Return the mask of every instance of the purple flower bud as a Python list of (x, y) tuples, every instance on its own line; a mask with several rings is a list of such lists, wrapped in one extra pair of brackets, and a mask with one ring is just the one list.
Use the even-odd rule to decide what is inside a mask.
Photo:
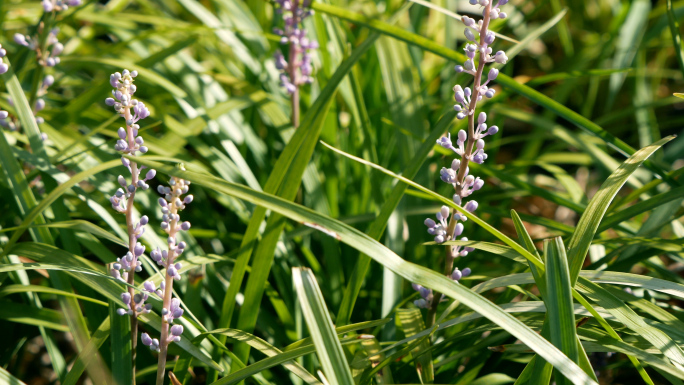
[(171, 267), (168, 267), (167, 272), (169, 276), (174, 277), (177, 275), (178, 275), (177, 269), (173, 266), (169, 266)]
[(118, 309), (117, 310), (117, 314), (121, 316), (123, 316), (127, 314), (127, 311), (125, 309), (121, 308), (120, 308)]
[(154, 261), (159, 262), (161, 259), (161, 253), (159, 249), (155, 249), (151, 251), (150, 256)]
[(476, 68), (472, 59), (469, 60), (466, 60), (464, 63), (463, 68), (468, 71), (472, 71)]
[(488, 135), (493, 135), (497, 133), (498, 131), (498, 127), (496, 126), (490, 126), (487, 132)]
[(454, 194), (453, 196), (453, 200), (457, 205), (461, 205), (462, 199), (458, 194)]
[(42, 86), (43, 88), (47, 88), (53, 85), (55, 80), (53, 76), (51, 75), (46, 75), (43, 81)]
[(455, 72), (460, 73), (464, 72), (464, 67), (460, 65), (456, 65), (454, 68)]
[(145, 290), (149, 292), (155, 292), (156, 290), (155, 284), (150, 281), (145, 281), (143, 285)]
[(7, 111), (0, 111), (0, 120), (2, 120), (7, 119), (7, 118), (9, 115)]
[(478, 164), (480, 164), (484, 163), (484, 159), (485, 160), (482, 154), (478, 153), (479, 154), (474, 155), (472, 161)]
[(440, 214), (441, 214), (444, 219), (445, 217), (445, 219), (449, 217), (450, 210), (448, 206), (442, 206), (440, 210)]
[(181, 336), (184, 330), (183, 326), (181, 325), (173, 325), (170, 329), (171, 334), (175, 336)]
[(458, 140), (461, 142), (465, 143), (467, 139), (467, 133), (463, 130), (459, 130), (458, 135)]
[(126, 130), (122, 127), (121, 126), (118, 130), (118, 135), (120, 139), (125, 140), (127, 136), (127, 134)]
[(448, 136), (446, 137), (441, 137), (441, 138), (437, 140), (437, 144), (438, 144), (442, 147), (447, 149), (451, 149), (452, 147), (452, 143), (449, 137)]
[(462, 276), (465, 277), (469, 276), (471, 273), (471, 269), (469, 268), (464, 268), (462, 272)]
[(472, 29), (468, 27), (466, 27), (464, 31), (464, 34), (467, 40), (471, 41), (475, 41), (475, 38), (474, 33)]
[(181, 250), (186, 248), (187, 246), (187, 245), (184, 241), (180, 241), (182, 242), (179, 242), (178, 247), (177, 245), (178, 249), (182, 249)]
[(471, 27), (475, 25), (475, 20), (467, 16), (462, 16), (462, 21), (465, 25), (467, 27)]
[(186, 231), (188, 231), (189, 230), (191, 226), (190, 222), (186, 221), (180, 225), (181, 230)]
[(472, 200), (465, 204), (465, 206), (464, 209), (469, 212), (472, 213), (478, 208), (478, 204), (477, 201)]
[(129, 305), (131, 301), (131, 297), (129, 293), (127, 292), (125, 292), (121, 294), (121, 298), (124, 304)]
[(478, 177), (474, 182), (473, 186), (473, 190), (476, 191), (480, 189), (481, 189), (484, 184), (484, 180)]
[(495, 34), (493, 32), (489, 31), (486, 35), (484, 41), (485, 44), (490, 45), (494, 42), (495, 38)]
[(186, 204), (190, 204), (193, 200), (194, 199), (193, 195), (188, 195), (183, 199), (183, 203)]
[(454, 230), (454, 236), (458, 236), (461, 235), (464, 229), (464, 227), (462, 223), (457, 223)]
[(153, 344), (152, 339), (147, 333), (142, 333), (141, 336), (141, 340), (143, 344), (147, 346), (151, 346)]
[(492, 81), (496, 79), (499, 73), (499, 70), (495, 68), (491, 68), (488, 74), (488, 80)]
[(146, 174), (145, 180), (149, 180), (154, 178), (156, 174), (156, 170), (152, 169), (150, 169)]
[(134, 253), (136, 257), (141, 256), (145, 251), (145, 246), (139, 243), (138, 242), (134, 248)]
[(412, 283), (412, 286), (413, 290), (418, 291), (422, 288), (422, 286), (416, 283)]
[(149, 218), (145, 215), (143, 215), (140, 220), (139, 223), (143, 226), (148, 224), (149, 220)]
[(462, 272), (457, 268), (455, 268), (451, 276), (452, 279), (456, 281), (460, 280), (462, 277)]
[(25, 36), (19, 33), (15, 33), (14, 37), (13, 38), (15, 43), (16, 43), (23, 46), (29, 46), (29, 44)]
[(497, 51), (495, 55), (495, 62), (497, 63), (504, 64), (507, 62), (508, 58), (505, 53), (506, 52), (499, 50), (501, 51)]
[(433, 219), (429, 218), (425, 220), (424, 223), (428, 228), (434, 228), (436, 226), (436, 222)]
[(485, 96), (490, 99), (494, 97), (495, 91), (493, 88), (490, 88), (485, 92)]

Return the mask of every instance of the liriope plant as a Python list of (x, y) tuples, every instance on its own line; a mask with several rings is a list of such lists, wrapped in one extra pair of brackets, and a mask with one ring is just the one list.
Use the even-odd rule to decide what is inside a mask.
[[(437, 144), (448, 150), (453, 151), (459, 158), (454, 159), (449, 167), (441, 167), (440, 179), (454, 187), (453, 202), (472, 214), (478, 207), (478, 202), (475, 200), (463, 201), (484, 186), (484, 180), (471, 174), (469, 163), (483, 164), (487, 157), (484, 138), (497, 133), (499, 129), (496, 125), (487, 126), (487, 113), (477, 111), (478, 103), (485, 98), (493, 98), (496, 90), (488, 85), (498, 77), (499, 70), (493, 67), (486, 72), (486, 65), (493, 63), (505, 64), (508, 59), (504, 51), (494, 52), (491, 46), (496, 38), (494, 32), (488, 29), (492, 20), (505, 19), (507, 14), (499, 8), (507, 4), (509, 0), (498, 0), (495, 5), (493, 0), (471, 0), (470, 4), (481, 6), (483, 18), (477, 21), (467, 16), (462, 16), (467, 42), (465, 48), (467, 59), (464, 64), (455, 66), (455, 72), (469, 74), (474, 78), (472, 87), (454, 86), (455, 110), (459, 120), (467, 119), (467, 131), (459, 130), (455, 144), (451, 141), (451, 133), (437, 140)], [(467, 217), (446, 206), (442, 206), (436, 217), (437, 221), (430, 218), (424, 220), (429, 234), (433, 235), (436, 243), (454, 240), (463, 233)], [(456, 281), (471, 273), (471, 268), (454, 268), (454, 261), (460, 257), (464, 257), (475, 249), (471, 247), (446, 245), (445, 250), (443, 273)], [(419, 292), (422, 298), (413, 302), (419, 307), (428, 309), (427, 321), (428, 327), (434, 324), (438, 307), (444, 296), (414, 283), (413, 288)], [(462, 241), (469, 240), (463, 236)]]
[(142, 136), (138, 135), (140, 127), (138, 123), (143, 119), (150, 117), (150, 113), (144, 103), (134, 98), (137, 87), (133, 81), (138, 75), (137, 71), (124, 70), (110, 75), (110, 84), (113, 88), (111, 97), (105, 98), (105, 103), (124, 119), (125, 127), (120, 127), (117, 132), (119, 138), (113, 148), (122, 154), (121, 161), (123, 165), (130, 173), (130, 182), (122, 175), (118, 175), (118, 182), (121, 186), (110, 199), (112, 208), (121, 214), (125, 214), (128, 239), (128, 251), (112, 265), (110, 272), (114, 277), (130, 284), (127, 291), (121, 294), (121, 299), (127, 307), (118, 309), (117, 313), (122, 316), (130, 315), (132, 356), (133, 372), (135, 368), (138, 324), (138, 315), (150, 312), (152, 307), (151, 303), (144, 303), (149, 298), (147, 293), (136, 293), (133, 287), (135, 283), (135, 273), (142, 271), (142, 263), (141, 258), (147, 248), (138, 240), (144, 233), (149, 220), (148, 216), (144, 215), (137, 221), (134, 216), (134, 207), (135, 197), (138, 189), (146, 190), (150, 187), (146, 182), (154, 178), (157, 172), (153, 169), (148, 170), (142, 178), (141, 175), (145, 166), (138, 166), (137, 162), (130, 160), (122, 155), (128, 155), (135, 157), (138, 152), (143, 154), (148, 152)]
[(304, 20), (314, 13), (308, 7), (310, 0), (275, 0), (278, 5), (277, 12), (281, 14), (284, 23), (283, 28), (274, 28), (274, 32), (281, 37), (280, 43), (288, 48), (287, 59), (280, 49), (275, 54), (275, 64), (277, 69), (281, 71), (280, 76), (280, 84), (291, 97), (291, 120), (294, 127), (298, 127), (300, 122), (300, 86), (314, 82), (312, 60), (309, 50), (318, 48), (318, 42), (307, 36), (307, 31), (303, 24)]
[[(37, 114), (47, 106), (44, 97), (55, 81), (53, 74), (47, 74), (41, 78), (45, 68), (55, 68), (61, 61), (60, 57), (64, 50), (64, 44), (59, 40), (58, 35), (60, 31), (58, 25), (57, 13), (82, 4), (81, 0), (42, 0), (44, 14), (43, 21), (38, 23), (35, 35), (27, 35), (20, 33), (15, 33), (13, 39), (16, 44), (27, 48), (35, 53), (36, 62), (38, 66), (34, 73), (34, 79), (31, 84), (30, 94), (30, 103), (36, 123), (41, 126), (46, 120)], [(12, 131), (18, 130), (20, 126), (18, 118), (11, 116), (6, 112), (0, 112), (0, 125)], [(0, 74), (8, 71), (7, 64), (0, 62)], [(47, 135), (43, 132), (39, 137), (44, 141), (48, 139)], [(0, 58), (5, 56), (5, 51), (0, 48)]]

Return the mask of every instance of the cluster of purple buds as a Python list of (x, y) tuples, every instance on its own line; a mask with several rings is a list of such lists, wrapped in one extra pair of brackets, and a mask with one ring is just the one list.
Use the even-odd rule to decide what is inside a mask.
[(152, 308), (152, 304), (146, 304), (145, 302), (149, 297), (149, 293), (144, 291), (141, 293), (135, 293), (132, 298), (129, 292), (125, 292), (121, 294), (121, 299), (128, 308), (121, 308), (117, 309), (117, 314), (121, 316), (128, 315), (145, 314), (150, 312)]
[[(149, 150), (144, 144), (144, 139), (138, 135), (139, 128), (138, 121), (149, 116), (150, 112), (142, 102), (132, 98), (136, 90), (134, 79), (137, 75), (137, 71), (122, 70), (122, 74), (118, 72), (110, 75), (110, 84), (115, 88), (112, 92), (114, 97), (105, 99), (106, 104), (113, 107), (126, 121), (126, 128), (122, 127), (118, 129), (119, 139), (114, 147), (117, 151), (135, 156), (138, 151), (144, 154)], [(132, 174), (132, 181), (129, 185), (127, 181), (121, 174), (117, 179), (121, 186), (110, 199), (113, 208), (120, 213), (126, 212), (127, 207), (123, 204), (124, 198), (127, 199), (139, 188), (146, 190), (150, 187), (146, 182), (156, 177), (156, 172), (153, 168), (147, 171), (144, 178), (139, 177), (145, 166), (132, 168), (130, 160), (122, 156), (121, 162)]]
[[(146, 182), (152, 179), (156, 176), (156, 170), (150, 168), (143, 179), (138, 179), (137, 183), (133, 184), (128, 184), (125, 178), (120, 174), (117, 180), (121, 187), (122, 188), (117, 189), (114, 195), (110, 197), (110, 201), (112, 208), (121, 213), (125, 213), (127, 209), (127, 205), (124, 205), (124, 200), (128, 200), (133, 192), (134, 192), (139, 188), (146, 190), (150, 187)], [(123, 165), (131, 172), (130, 162), (127, 158), (122, 157), (121, 160)], [(144, 166), (137, 170), (139, 174), (144, 168)], [(143, 227), (140, 231), (144, 231)]]
[[(41, 111), (46, 107), (45, 99), (40, 98), (47, 93), (47, 88), (54, 83), (54, 77), (51, 75), (47, 75), (44, 80), (40, 88), (37, 92), (38, 97), (34, 103), (32, 111), (34, 115), (36, 123), (40, 125), (44, 123), (44, 119), (36, 115)], [(15, 131), (19, 129), (20, 123), (13, 118), (10, 118), (9, 113), (5, 111), (0, 111), (0, 126), (7, 128), (11, 131)], [(47, 140), (47, 134), (41, 132), (40, 139), (44, 141)], [(12, 98), (7, 98), (8, 102), (13, 105)]]
[[(168, 250), (154, 249), (149, 256), (159, 265), (165, 268), (167, 276), (175, 280), (181, 280), (180, 270), (183, 268), (181, 262), (175, 262), (176, 258), (183, 253), (187, 246), (183, 241), (178, 242), (176, 236), (178, 231), (188, 231), (192, 225), (187, 221), (181, 222), (178, 212), (186, 208), (193, 200), (193, 196), (188, 194), (190, 181), (172, 176), (168, 186), (158, 186), (158, 192), (164, 196), (157, 201), (161, 207), (162, 217), (161, 227), (168, 235)], [(173, 325), (174, 320), (181, 317), (184, 311), (180, 306), (180, 299), (172, 298), (168, 308), (162, 308), (163, 321), (171, 325), (167, 344), (180, 341), (183, 330), (183, 325)], [(160, 343), (158, 339), (151, 338), (146, 332), (141, 337), (144, 344), (154, 351), (160, 351)], [(172, 290), (172, 287), (166, 287), (165, 283), (161, 284), (159, 290), (150, 282), (145, 282), (145, 289), (165, 298), (165, 290)]]
[(312, 9), (307, 9), (306, 4), (300, 4), (301, 0), (275, 0), (279, 5), (277, 12), (282, 13), (284, 22), (284, 29), (274, 28), (274, 33), (278, 34), (281, 38), (281, 44), (290, 46), (289, 62), (280, 50), (275, 53), (275, 64), (277, 69), (281, 71), (280, 79), (281, 85), (291, 94), (295, 92), (300, 85), (313, 83), (313, 79), (312, 75), (313, 71), (311, 54), (307, 51), (319, 48), (318, 42), (307, 37), (306, 29), (304, 28), (302, 23), (305, 18), (313, 14)]
[[(491, 46), (495, 39), (495, 34), (491, 31), (482, 31), (483, 19), (476, 23), (475, 20), (467, 16), (463, 16), (462, 20), (466, 27), (464, 33), (465, 36), (468, 41), (464, 49), (467, 59), (462, 65), (456, 65), (454, 70), (458, 73), (467, 73), (473, 76), (477, 76), (478, 67), (475, 64), (475, 56), (479, 51), (481, 63), (494, 63), (505, 64), (508, 59), (504, 51), (497, 51), (494, 55)], [(468, 86), (464, 90), (461, 86), (456, 85), (453, 90), (456, 103), (453, 108), (458, 112), (457, 116), (459, 120), (475, 112), (470, 110), (472, 91)], [(491, 99), (495, 93), (495, 89), (487, 87), (489, 83), (497, 78), (499, 71), (495, 68), (491, 68), (488, 73), (486, 81), (480, 84), (477, 94), (477, 101), (481, 100), (483, 96)], [(500, 11), (500, 7), (508, 2), (508, 0), (499, 0), (496, 5), (492, 5), (490, 12), (488, 16), (490, 20), (506, 18), (506, 13)], [(484, 7), (488, 6), (492, 0), (471, 0), (470, 3), (474, 5), (478, 4)], [(479, 31), (484, 34), (484, 38), (478, 39), (475, 34)]]
[[(470, 4), (484, 6), (483, 19), (478, 22), (467, 16), (463, 16), (462, 20), (465, 25), (465, 36), (468, 41), (465, 47), (467, 59), (463, 65), (457, 65), (455, 69), (458, 73), (464, 72), (474, 76), (477, 89), (463, 88), (459, 85), (454, 86), (454, 95), (457, 103), (454, 107), (458, 119), (468, 118), (473, 134), (470, 139), (466, 130), (460, 130), (454, 147), (450, 134), (437, 140), (437, 144), (457, 154), (460, 158), (454, 159), (449, 168), (443, 167), (440, 171), (441, 180), (452, 185), (457, 192), (452, 196), (454, 202), (468, 212), (473, 213), (478, 207), (477, 201), (471, 200), (464, 204), (462, 200), (483, 187), (484, 181), (480, 178), (470, 174), (469, 162), (482, 164), (488, 157), (485, 151), (485, 137), (496, 134), (499, 130), (497, 126), (486, 125), (487, 113), (480, 112), (475, 123), (475, 108), (478, 101), (484, 96), (490, 98), (494, 96), (494, 90), (487, 85), (498, 76), (499, 71), (495, 68), (490, 69), (483, 83), (484, 64), (493, 62), (505, 64), (508, 59), (502, 50), (493, 55), (491, 45), (495, 39), (495, 34), (488, 30), (489, 21), (495, 19), (504, 19), (507, 15), (499, 9), (509, 0), (498, 0), (495, 5), (493, 0), (470, 0)], [(429, 218), (424, 221), (429, 233), (434, 236), (435, 242), (440, 243), (456, 239), (463, 231), (462, 223), (450, 223), (450, 208), (444, 205), (436, 215), (437, 221)], [(466, 255), (475, 249), (467, 247), (453, 247), (451, 255), (455, 257)], [(455, 210), (451, 220), (464, 222), (467, 218)], [(479, 51), (479, 67), (475, 63), (475, 57)], [(480, 35), (478, 40), (476, 33)]]
[(40, 49), (39, 38), (17, 33), (14, 36), (14, 42), (37, 52), (38, 62), (40, 65), (48, 67), (53, 67), (60, 63), (59, 55), (63, 52), (64, 48), (63, 44), (59, 42), (57, 35), (59, 32), (59, 28), (54, 28), (48, 34), (44, 51)]
[[(425, 309), (430, 308), (433, 301), (434, 295), (432, 289), (427, 288), (413, 282), (412, 288), (420, 294), (421, 298), (413, 302), (416, 307)], [(462, 270), (455, 268), (450, 276), (451, 279), (458, 283), (459, 280), (470, 275), (471, 273), (471, 268), (466, 268)], [(440, 302), (445, 300), (446, 296), (442, 295)]]
[(110, 76), (110, 83), (114, 89), (112, 92), (113, 97), (106, 98), (105, 102), (108, 106), (112, 106), (116, 112), (126, 119), (126, 124), (127, 128), (120, 127), (118, 131), (119, 139), (115, 146), (115, 150), (128, 154), (134, 155), (138, 151), (144, 154), (149, 150), (144, 144), (144, 139), (137, 134), (140, 127), (137, 123), (141, 120), (150, 116), (150, 112), (143, 102), (132, 98), (137, 89), (133, 83), (134, 79), (138, 75), (137, 71), (131, 71), (125, 70), (121, 73), (117, 72)]
[(54, 12), (52, 11), (58, 12), (66, 10), (70, 7), (78, 6), (82, 4), (82, 0), (42, 0), (42, 5), (45, 12)]
[[(166, 250), (160, 251), (159, 249), (155, 249), (150, 253), (150, 257), (161, 266), (169, 266), (166, 269), (168, 275), (172, 277), (175, 280), (181, 280), (180, 271), (182, 268), (182, 263), (178, 262), (169, 264), (169, 252)], [(175, 245), (170, 245), (170, 247), (173, 247), (175, 251), (175, 256), (179, 255), (183, 252), (186, 247), (186, 243), (182, 241)]]
[[(38, 112), (44, 109), (46, 105), (45, 100), (40, 98), (47, 93), (47, 89), (54, 83), (54, 77), (51, 75), (46, 75), (40, 87), (37, 91), (37, 98), (33, 107), (33, 113), (37, 124), (44, 124), (44, 118), (36, 116)], [(13, 119), (8, 119), (9, 115), (6, 111), (0, 111), (0, 126), (7, 128), (11, 131), (15, 131), (20, 127), (17, 121)], [(8, 71), (8, 65), (1, 59), (6, 56), (6, 51), (0, 44), (0, 75)], [(19, 44), (24, 45), (28, 44), (26, 36), (19, 34), (15, 34), (15, 41), (19, 40)], [(53, 52), (56, 48), (60, 54), (63, 47), (60, 43), (56, 43), (60, 45), (53, 47)], [(43, 141), (47, 140), (47, 134), (41, 132), (40, 137)], [(52, 39), (56, 39), (55, 35), (51, 32), (48, 38), (48, 43)], [(50, 63), (56, 64), (53, 59)], [(11, 98), (7, 100), (12, 104)], [(56, 34), (56, 30), (52, 31)], [(58, 57), (56, 62), (59, 62)]]
[(1, 43), (0, 45), (0, 75), (5, 73), (9, 70), (9, 66), (6, 62), (5, 64), (3, 58), (5, 57), (7, 53), (5, 49), (3, 49)]
[[(133, 250), (133, 252), (129, 251), (121, 258), (117, 258), (116, 262), (112, 264), (112, 269), (109, 271), (114, 278), (127, 282), (129, 272), (138, 272), (142, 271), (140, 257), (145, 253), (146, 247), (139, 242), (137, 242)], [(141, 235), (143, 231), (141, 224), (145, 218), (145, 225), (147, 222), (147, 217), (143, 216), (138, 226), (136, 231), (139, 231), (140, 235), (136, 234), (136, 239)]]
[[(172, 298), (169, 309), (162, 309), (162, 314), (163, 320), (172, 325), (169, 330), (170, 334), (167, 343), (168, 345), (172, 342), (178, 342), (181, 340), (181, 336), (184, 330), (183, 326), (178, 324), (173, 324), (174, 320), (181, 317), (185, 311), (180, 306), (180, 300), (176, 298)], [(158, 339), (152, 338), (146, 333), (142, 333), (141, 338), (142, 343), (147, 346), (153, 351), (160, 352), (160, 343)]]

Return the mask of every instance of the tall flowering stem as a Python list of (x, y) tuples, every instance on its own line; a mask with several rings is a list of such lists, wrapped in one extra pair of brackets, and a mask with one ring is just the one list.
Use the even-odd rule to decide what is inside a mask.
[(163, 385), (166, 364), (167, 350), (170, 343), (180, 341), (183, 330), (183, 325), (173, 325), (174, 320), (182, 316), (184, 312), (180, 305), (180, 300), (172, 297), (174, 280), (181, 280), (180, 271), (182, 267), (181, 262), (176, 262), (176, 258), (181, 255), (186, 248), (186, 243), (182, 241), (178, 242), (177, 235), (179, 231), (188, 231), (192, 225), (187, 221), (181, 222), (179, 212), (193, 201), (193, 196), (188, 194), (190, 182), (176, 177), (171, 177), (168, 186), (159, 186), (158, 191), (163, 197), (158, 199), (162, 214), (161, 228), (168, 234), (168, 249), (162, 251), (158, 249), (152, 251), (150, 257), (164, 268), (165, 274), (164, 280), (158, 289), (149, 281), (144, 284), (145, 292), (155, 292), (163, 299), (162, 312), (162, 323), (160, 339), (154, 339), (144, 332), (141, 337), (144, 344), (154, 351), (159, 352), (156, 384)]
[[(492, 20), (506, 18), (506, 13), (501, 11), (500, 7), (506, 4), (509, 0), (498, 0), (495, 5), (493, 0), (470, 0), (471, 5), (478, 5), (483, 8), (483, 19), (477, 22), (468, 16), (463, 16), (462, 20), (465, 25), (465, 36), (468, 41), (464, 49), (468, 58), (464, 64), (455, 66), (456, 72), (471, 74), (474, 78), (474, 84), (472, 89), (467, 86), (464, 90), (459, 84), (454, 87), (454, 96), (457, 103), (454, 107), (458, 119), (468, 119), (468, 131), (460, 130), (456, 142), (457, 148), (453, 145), (450, 134), (436, 141), (443, 147), (453, 151), (461, 158), (454, 159), (450, 168), (443, 167), (440, 172), (441, 181), (451, 184), (455, 191), (453, 199), (456, 204), (461, 205), (464, 199), (483, 186), (484, 180), (469, 174), (469, 162), (481, 164), (487, 159), (484, 137), (498, 133), (498, 126), (486, 126), (487, 115), (483, 111), (476, 115), (477, 103), (484, 98), (493, 98), (495, 90), (487, 85), (498, 76), (499, 71), (494, 67), (489, 70), (484, 81), (485, 66), (489, 63), (505, 63), (508, 59), (503, 51), (497, 51), (494, 55), (491, 46), (495, 39), (495, 34), (489, 30), (489, 25)], [(435, 242), (440, 243), (452, 240), (461, 235), (464, 229), (463, 223), (468, 219), (455, 210), (451, 210), (444, 205), (436, 215), (437, 222), (430, 218), (425, 221), (429, 233), (435, 236)], [(467, 267), (461, 271), (453, 266), (456, 258), (465, 256), (475, 249), (467, 247), (445, 246), (445, 257), (444, 274), (457, 281), (471, 272)], [(419, 291), (422, 298), (414, 303), (419, 307), (428, 308), (427, 325), (433, 326), (439, 304), (443, 299), (443, 295), (414, 284), (414, 289)], [(477, 201), (471, 200), (461, 206), (468, 212), (474, 212), (478, 206)], [(476, 55), (479, 60), (475, 66)], [(465, 237), (460, 240), (468, 241)]]
[(314, 12), (307, 8), (308, 0), (276, 0), (279, 6), (276, 10), (283, 15), (284, 29), (275, 28), (274, 32), (281, 36), (281, 44), (289, 46), (289, 52), (287, 61), (281, 51), (277, 51), (275, 55), (276, 67), (281, 71), (280, 80), (281, 85), (291, 95), (292, 121), (294, 127), (299, 127), (300, 115), (299, 101), (300, 97), (300, 85), (313, 83), (312, 74), (313, 70), (309, 50), (318, 48), (318, 43), (314, 40), (309, 39), (306, 35), (306, 30), (303, 26), (303, 20)]
[[(145, 190), (149, 188), (147, 181), (155, 177), (156, 171), (152, 169), (148, 170), (143, 179), (139, 176), (145, 167), (138, 167), (137, 163), (122, 156), (121, 160), (123, 165), (131, 172), (130, 184), (123, 175), (118, 175), (118, 181), (121, 186), (110, 199), (112, 206), (116, 211), (125, 215), (128, 235), (129, 251), (112, 266), (111, 275), (134, 286), (134, 274), (142, 270), (140, 258), (145, 252), (145, 246), (137, 241), (143, 234), (148, 221), (148, 216), (143, 216), (137, 222), (133, 215), (134, 199), (138, 188)], [(134, 83), (134, 79), (137, 75), (137, 71), (124, 70), (110, 75), (110, 83), (113, 88), (112, 97), (106, 99), (105, 103), (113, 108), (125, 121), (126, 126), (118, 129), (119, 138), (114, 148), (121, 153), (136, 156), (137, 151), (145, 154), (148, 150), (142, 137), (138, 135), (139, 127), (138, 122), (151, 114), (144, 103), (132, 98), (137, 89)], [(129, 286), (127, 292), (122, 293), (121, 297), (127, 308), (117, 309), (118, 315), (130, 315), (133, 369), (135, 373), (135, 365), (137, 340), (138, 314), (151, 312), (151, 304), (144, 304), (148, 297), (147, 293), (135, 293), (133, 287)]]
[[(63, 52), (64, 46), (58, 39), (59, 28), (51, 28), (56, 20), (56, 14), (69, 8), (81, 5), (82, 0), (42, 0), (45, 17), (38, 23), (36, 34), (32, 36), (19, 33), (14, 34), (14, 43), (28, 48), (36, 53), (36, 60), (39, 65), (35, 71), (31, 88), (29, 94), (29, 103), (32, 107), (37, 125), (44, 123), (44, 119), (36, 115), (45, 107), (45, 100), (41, 98), (47, 93), (47, 89), (54, 83), (54, 77), (49, 74), (43, 77), (45, 67), (56, 67), (60, 62), (60, 56)], [(0, 114), (0, 125), (13, 131), (19, 129), (19, 123), (16, 118), (8, 118), (8, 114)], [(45, 141), (48, 135), (41, 133), (40, 138)], [(3, 65), (0, 60), (0, 73), (2, 73)], [(3, 70), (7, 70), (6, 65)]]

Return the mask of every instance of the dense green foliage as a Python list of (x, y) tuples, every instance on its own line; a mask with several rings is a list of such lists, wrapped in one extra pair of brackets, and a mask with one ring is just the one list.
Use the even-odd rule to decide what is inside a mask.
[[(475, 251), (455, 263), (460, 268), (470, 267), (473, 274), (456, 283), (441, 274), (443, 248), (435, 245), (422, 222), (442, 205), (454, 206), (451, 188), (439, 180), (439, 169), (451, 162), (451, 155), (434, 141), (447, 132), (456, 133), (466, 122), (455, 120), (452, 86), (470, 81), (452, 70), (463, 58), (462, 23), (438, 7), (461, 13), (473, 8), (458, 0), (411, 1), (314, 0), (306, 26), (322, 48), (312, 52), (315, 82), (301, 88), (301, 126), (292, 128), (290, 99), (279, 85), (273, 55), (280, 46), (272, 28), (282, 22), (266, 0), (128, 0), (92, 1), (46, 16), (39, 0), (0, 0), (0, 40), (11, 69), (0, 77), (0, 106), (23, 126), (0, 137), (0, 383), (132, 384), (130, 322), (116, 314), (125, 285), (110, 276), (108, 266), (127, 251), (126, 221), (108, 202), (124, 169), (114, 148), (121, 119), (103, 102), (111, 90), (109, 75), (124, 68), (138, 71), (136, 96), (152, 111), (140, 130), (150, 151), (137, 161), (158, 170), (149, 190), (136, 194), (135, 216), (148, 215), (151, 221), (141, 240), (150, 248), (167, 247), (155, 190), (173, 175), (191, 181), (195, 201), (182, 214), (193, 226), (184, 236), (183, 279), (173, 286), (185, 309), (182, 340), (170, 346), (167, 367), (182, 384), (240, 383), (435, 384), (674, 383), (684, 382), (684, 279), (679, 275), (684, 261), (684, 149), (682, 101), (672, 94), (684, 91), (684, 61), (678, 21), (684, 19), (684, 1), (610, 0), (511, 0), (508, 20), (491, 25), (511, 60), (500, 69), (496, 97), (481, 104), (501, 133), (487, 141), (489, 163), (470, 167), (486, 181), (464, 234)], [(65, 53), (55, 68), (37, 66), (35, 53), (12, 42), (13, 34), (38, 32), (41, 26), (58, 26)], [(426, 329), (425, 311), (414, 307), (413, 282), (446, 294), (434, 328)], [(157, 355), (139, 343), (134, 367), (137, 384), (154, 383)], [(38, 126), (31, 112), (41, 80), (47, 72), (55, 77)], [(161, 303), (156, 299), (153, 313), (141, 316), (139, 330), (159, 336)], [(156, 265), (147, 256), (135, 283), (163, 280)]]

